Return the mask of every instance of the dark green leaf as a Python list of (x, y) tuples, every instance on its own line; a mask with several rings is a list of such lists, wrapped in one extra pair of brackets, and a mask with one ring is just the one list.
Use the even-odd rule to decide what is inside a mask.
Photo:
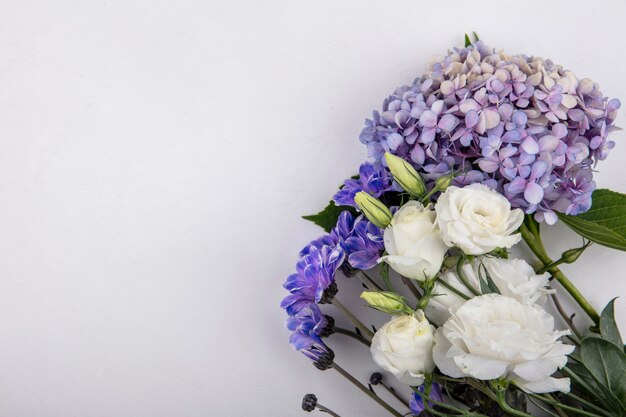
[(480, 289), (482, 294), (489, 294), (493, 293), (497, 294), (501, 294), (500, 290), (490, 276), (485, 266), (481, 262), (479, 266), (479, 277)]
[(472, 42), (471, 41), (468, 35), (469, 34), (465, 34), (465, 47), (466, 47), (470, 46)]
[(303, 216), (304, 219), (311, 221), (317, 225), (323, 228), (326, 232), (330, 232), (335, 226), (339, 217), (342, 212), (348, 210), (354, 215), (357, 214), (353, 208), (346, 206), (338, 206), (331, 200), (325, 209), (320, 212), (316, 214), (312, 215)]
[(598, 244), (617, 249), (626, 251), (626, 195), (605, 189), (597, 189), (592, 196), (592, 207), (586, 212), (576, 216), (572, 216), (558, 213), (560, 219), (577, 233)]
[(476, 42), (478, 42), (480, 40), (476, 32), (474, 30), (473, 34)]
[(581, 356), (583, 363), (599, 386), (610, 399), (612, 405), (617, 409), (616, 404), (612, 404), (617, 400), (622, 414), (626, 413), (626, 354), (620, 349), (610, 342), (599, 338), (585, 338), (581, 344)]
[(623, 350), (624, 346), (620, 333), (615, 320), (614, 313), (614, 303), (616, 298), (612, 299), (603, 310), (601, 314), (599, 325), (600, 331), (602, 337), (615, 345), (619, 348)]

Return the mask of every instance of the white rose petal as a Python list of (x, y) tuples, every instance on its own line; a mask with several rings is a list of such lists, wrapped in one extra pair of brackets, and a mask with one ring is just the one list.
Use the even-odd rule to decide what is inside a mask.
[(569, 392), (569, 378), (555, 379), (551, 375), (566, 364), (568, 355), (574, 350), (574, 346), (565, 345), (557, 339), (569, 333), (568, 331), (554, 331), (554, 319), (541, 308), (535, 305), (524, 304), (513, 298), (497, 294), (488, 294), (472, 298), (459, 307), (445, 324), (437, 329), (434, 339), (433, 358), (441, 372), (452, 377), (461, 377), (468, 376), (483, 380), (506, 378), (513, 381), (522, 389), (528, 392), (542, 393), (556, 391)]
[(436, 212), (427, 208), (417, 201), (410, 201), (399, 209), (394, 215), (389, 226), (384, 230), (384, 243), (388, 256), (381, 257), (378, 262), (387, 262), (390, 267), (403, 276), (421, 281), (431, 278), (439, 272), (444, 257), (448, 249), (441, 237), (436, 222)]
[(481, 184), (472, 184), (463, 188), (451, 186), (440, 196), (436, 206), (437, 220), (444, 242), (450, 247), (457, 246), (467, 254), (478, 255), (490, 252), (497, 248), (509, 248), (519, 242), (522, 237), (518, 234), (513, 234), (523, 222), (523, 212), (519, 209), (511, 210), (509, 201), (502, 195)]
[(396, 316), (380, 328), (375, 334), (372, 340), (371, 351), (374, 361), (385, 370), (390, 372), (401, 382), (414, 386), (421, 385), (424, 381), (424, 374), (432, 372), (434, 365), (432, 354), (433, 339), (435, 330), (433, 326), (429, 323), (422, 312), (418, 311), (413, 315), (406, 315)]

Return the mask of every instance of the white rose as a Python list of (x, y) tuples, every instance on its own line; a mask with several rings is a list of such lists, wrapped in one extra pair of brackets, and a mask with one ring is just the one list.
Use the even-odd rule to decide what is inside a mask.
[[(466, 262), (460, 270), (468, 282), (473, 288), (480, 292), (480, 278), (485, 278), (485, 271), (498, 288), (501, 294), (515, 299), (524, 304), (541, 304), (545, 303), (547, 295), (556, 291), (548, 288), (550, 275), (549, 273), (537, 275), (532, 267), (525, 261), (521, 259), (504, 259), (493, 257), (485, 256), (474, 259), (471, 264)], [(455, 290), (470, 298), (474, 295), (460, 280), (454, 268), (442, 274), (435, 286), (433, 292), (435, 296), (429, 300), (426, 312), (431, 319), (438, 323), (442, 323), (450, 317), (450, 308), (457, 307), (464, 303), (465, 299), (458, 295)]]
[(509, 201), (502, 195), (484, 185), (476, 183), (463, 188), (449, 187), (439, 198), (436, 206), (437, 220), (443, 239), (447, 245), (459, 247), (465, 254), (478, 255), (490, 252), (497, 248), (509, 248), (521, 240), (520, 234), (512, 234), (522, 224), (524, 213), (519, 209), (512, 210)]
[(422, 281), (432, 277), (438, 273), (448, 248), (443, 241), (436, 223), (436, 215), (435, 211), (425, 207), (417, 201), (410, 201), (400, 208), (394, 215), (389, 226), (384, 231), (384, 244), (388, 255), (381, 258), (377, 262), (386, 262), (397, 272), (405, 277)]
[(508, 378), (526, 392), (542, 393), (556, 391), (568, 392), (570, 383), (568, 378), (552, 378), (552, 374), (567, 363), (567, 355), (574, 351), (574, 346), (566, 345), (557, 340), (570, 331), (555, 331), (553, 317), (539, 307), (523, 304), (512, 298), (494, 293), (475, 297), (463, 304), (446, 323), (436, 331), (433, 352), (434, 361), (441, 372), (452, 377), (462, 377), (469, 376), (481, 380)]
[(377, 331), (372, 339), (371, 350), (374, 361), (385, 370), (391, 372), (400, 382), (414, 386), (421, 385), (424, 381), (424, 374), (432, 372), (434, 368), (432, 353), (434, 328), (427, 320), (422, 311), (418, 311), (413, 315), (402, 315), (394, 317)]

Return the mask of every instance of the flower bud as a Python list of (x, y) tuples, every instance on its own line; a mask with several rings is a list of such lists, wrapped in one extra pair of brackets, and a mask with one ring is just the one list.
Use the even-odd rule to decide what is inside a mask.
[(388, 152), (385, 152), (385, 159), (395, 181), (407, 192), (412, 195), (419, 197), (423, 196), (426, 192), (426, 188), (424, 183), (418, 172), (413, 167), (410, 163), (403, 159)]
[(359, 191), (355, 196), (354, 200), (359, 208), (371, 223), (380, 228), (386, 228), (392, 220), (392, 212), (379, 200), (363, 191)]
[(370, 307), (389, 314), (403, 314), (401, 313), (413, 314), (413, 311), (406, 305), (404, 297), (392, 292), (364, 291), (360, 297), (367, 302)]
[(306, 394), (303, 399), (302, 402), (302, 408), (304, 411), (311, 412), (316, 409), (317, 403), (317, 397), (313, 394)]
[(449, 173), (449, 174), (444, 175), (436, 179), (433, 192), (434, 191), (444, 191), (451, 185), (454, 178), (454, 174), (453, 173)]
[(590, 241), (582, 246), (577, 248), (570, 249), (563, 252), (561, 256), (562, 262), (565, 263), (569, 264), (575, 262), (591, 243)]

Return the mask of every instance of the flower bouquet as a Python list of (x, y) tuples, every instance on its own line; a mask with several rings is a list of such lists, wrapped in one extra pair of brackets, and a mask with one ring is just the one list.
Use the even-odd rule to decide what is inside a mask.
[[(360, 166), (358, 175), (346, 180), (322, 213), (304, 217), (325, 229), (326, 234), (304, 246), (294, 272), (283, 285), (289, 293), (280, 304), (286, 311), (291, 344), (321, 370), (335, 369), (382, 407), (381, 411), (396, 416), (529, 416), (533, 415), (606, 417), (626, 415), (626, 354), (614, 316), (614, 300), (598, 312), (559, 268), (561, 264), (575, 262), (591, 243), (626, 251), (626, 195), (595, 187), (593, 170), (615, 144), (607, 138), (619, 128), (613, 125), (621, 102), (604, 97), (597, 84), (542, 58), (498, 52), (467, 36), (464, 48), (452, 48), (445, 57), (436, 57), (428, 64), (426, 72), (409, 86), (398, 87), (366, 123), (360, 137), (371, 159)], [(327, 338), (341, 332), (370, 347), (374, 363), (397, 379), (391, 383), (378, 371), (364, 384), (339, 366)], [(359, 295), (364, 303), (390, 317), (379, 330), (367, 325), (338, 300), (339, 276), (359, 278), (365, 290)], [(582, 244), (552, 258), (542, 243), (541, 225), (562, 221), (582, 237)], [(323, 304), (331, 304), (354, 324), (354, 330), (336, 327)], [(576, 324), (559, 300), (576, 303), (588, 318)], [(309, 394), (304, 397), (302, 408), (338, 415)], [(392, 406), (375, 392), (381, 387), (392, 392), (407, 408)], [(514, 258), (512, 248), (523, 242), (535, 256), (531, 259)], [(410, 402), (391, 387), (403, 383), (412, 388)], [(341, 293), (342, 299), (357, 295)]]

